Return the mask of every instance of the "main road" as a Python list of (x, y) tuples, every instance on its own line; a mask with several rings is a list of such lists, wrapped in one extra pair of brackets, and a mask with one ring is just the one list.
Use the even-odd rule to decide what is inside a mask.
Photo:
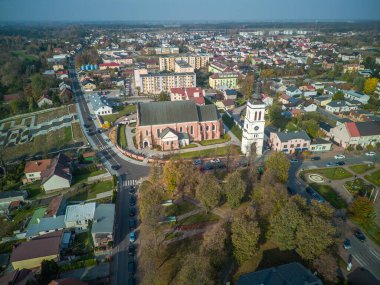
[[(134, 185), (136, 181), (148, 175), (149, 170), (148, 166), (135, 163), (116, 152), (110, 143), (105, 140), (104, 134), (96, 130), (97, 128), (93, 120), (89, 120), (91, 113), (89, 109), (84, 95), (81, 89), (73, 61), (70, 64), (70, 77), (72, 81), (72, 86), (75, 96), (76, 105), (79, 118), (83, 132), (87, 137), (93, 148), (97, 149), (102, 162), (112, 174), (118, 175), (118, 192), (116, 204), (116, 215), (114, 229), (114, 245), (111, 269), (111, 284), (119, 285), (123, 285), (127, 284), (128, 274), (127, 268), (129, 259), (127, 252), (128, 245), (129, 221), (129, 198), (128, 185)], [(88, 125), (93, 131), (93, 135), (89, 136), (85, 132), (84, 124)], [(112, 169), (112, 166), (118, 166), (117, 170)]]

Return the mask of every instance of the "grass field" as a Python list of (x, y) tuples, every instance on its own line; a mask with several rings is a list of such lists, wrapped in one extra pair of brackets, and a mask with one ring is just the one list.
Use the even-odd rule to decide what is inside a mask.
[(231, 118), (226, 114), (225, 114), (222, 116), (223, 122), (231, 131), (241, 142), (242, 139), (242, 130), (235, 124), (233, 119)]
[(17, 51), (13, 51), (12, 54), (16, 56), (24, 59), (28, 61), (38, 60), (38, 56), (36, 55), (28, 54), (27, 55), (26, 50), (15, 50)]
[(375, 185), (379, 187), (380, 187), (380, 170), (377, 170), (373, 172), (369, 175), (366, 175), (365, 178), (366, 179)]
[(119, 128), (118, 136), (117, 141), (120, 146), (125, 149), (128, 146), (125, 133), (126, 126), (125, 125), (121, 125)]
[(112, 180), (105, 180), (107, 181), (102, 181), (85, 187), (82, 191), (75, 193), (76, 194), (69, 197), (68, 196), (68, 201), (85, 201), (89, 199), (95, 199), (97, 194), (103, 193), (109, 191), (113, 189), (113, 184)]
[(68, 106), (70, 107), (65, 106), (61, 108), (50, 111), (49, 111), (36, 115), (37, 116), (36, 120), (36, 124), (38, 124), (57, 118), (61, 117), (68, 114), (76, 112), (75, 106), (73, 105)]
[(232, 148), (234, 152), (236, 151), (240, 153), (240, 149), (238, 146), (232, 145), (231, 146), (218, 147), (213, 148), (211, 149), (207, 149), (196, 151), (180, 153), (180, 154), (173, 156), (176, 157), (180, 158), (189, 159), (203, 157), (207, 157), (224, 156), (228, 154), (229, 150), (230, 147)]
[(72, 123), (73, 136), (73, 140), (76, 141), (84, 141), (84, 139), (85, 139), (81, 128), (79, 123)]
[(128, 106), (123, 106), (119, 109), (116, 109), (114, 114), (102, 116), (103, 120), (112, 123), (121, 117), (127, 114), (127, 113), (131, 113), (136, 111), (136, 105), (126, 105)]
[(219, 144), (227, 142), (231, 140), (231, 138), (228, 134), (224, 134), (222, 138), (218, 139), (208, 140), (204, 140), (200, 142), (200, 145), (205, 146), (210, 145)]
[(360, 165), (355, 165), (349, 166), (349, 169), (356, 173), (357, 174), (362, 174), (366, 172), (375, 168), (376, 167), (372, 164), (358, 164)]
[(189, 144), (185, 146), (181, 146), (180, 149), (185, 149), (198, 147), (198, 145), (193, 143), (192, 143), (190, 144)]
[(323, 176), (328, 179), (335, 180), (340, 180), (352, 177), (353, 175), (348, 171), (343, 168), (339, 167), (335, 167), (331, 168), (326, 168), (314, 169), (302, 172), (305, 173), (312, 173), (319, 174)]
[(331, 204), (334, 208), (339, 209), (347, 208), (347, 203), (331, 186), (314, 183), (310, 184), (310, 186), (314, 189), (327, 201)]

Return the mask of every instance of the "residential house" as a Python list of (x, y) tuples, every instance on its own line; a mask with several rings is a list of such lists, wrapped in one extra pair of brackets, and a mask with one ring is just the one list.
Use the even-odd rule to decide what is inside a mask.
[(346, 99), (359, 101), (360, 102), (363, 104), (367, 104), (370, 98), (369, 96), (363, 93), (357, 91), (351, 90), (342, 90)]
[(61, 241), (63, 233), (62, 231), (57, 231), (52, 233), (47, 234), (22, 243), (13, 249), (11, 256), (10, 261), (12, 265), (15, 270), (26, 269), (32, 269), (40, 267), (43, 260), (50, 260), (59, 261), (60, 257), (61, 245)]
[(225, 100), (236, 100), (237, 98), (237, 91), (233, 89), (227, 89), (223, 91), (223, 95)]
[(238, 86), (239, 74), (235, 72), (227, 72), (223, 73), (215, 73), (209, 77), (209, 84), (211, 88), (220, 90), (231, 89), (236, 89), (240, 86)]
[(319, 152), (328, 151), (332, 150), (332, 143), (329, 141), (321, 138), (317, 138), (311, 142), (310, 147), (310, 151), (315, 152)]
[(0, 212), (4, 212), (8, 209), (9, 205), (13, 202), (18, 201), (24, 202), (28, 195), (28, 192), (24, 190), (19, 190), (21, 191), (0, 191)]
[(331, 137), (336, 143), (345, 148), (349, 146), (355, 146), (360, 145), (364, 147), (368, 145), (375, 145), (380, 142), (380, 121), (373, 121), (369, 122), (349, 122), (342, 124), (338, 125), (331, 130)]
[(266, 106), (267, 107), (272, 106), (273, 104), (273, 97), (268, 96), (270, 95), (265, 94), (261, 94), (262, 101)]
[(96, 94), (91, 94), (89, 100), (90, 98), (90, 103), (95, 114), (98, 115), (108, 115), (113, 113), (113, 109), (111, 105), (109, 103), (106, 97), (95, 93)]
[(287, 284), (290, 285), (323, 285), (322, 281), (309, 270), (301, 264), (297, 262), (290, 263), (257, 271), (241, 275), (238, 280), (236, 284), (239, 285), (283, 285)]
[(36, 224), (32, 224), (27, 227), (26, 233), (25, 237), (28, 239), (31, 239), (39, 236), (46, 235), (50, 233), (65, 229), (66, 228), (64, 218), (66, 217), (63, 215), (58, 215), (60, 216), (46, 217), (42, 218), (38, 218)]
[(279, 101), (284, 105), (289, 103), (291, 101), (289, 101), (291, 97), (288, 95), (284, 93), (279, 96)]
[(343, 73), (348, 73), (357, 72), (364, 69), (364, 66), (359, 64), (347, 64), (343, 65)]
[(92, 202), (90, 203), (82, 204), (70, 205), (66, 207), (66, 212), (64, 217), (64, 221), (66, 226), (66, 228), (74, 228), (79, 231), (86, 230), (88, 227), (89, 222), (93, 220), (95, 213), (96, 203)]
[(317, 111), (317, 106), (314, 102), (313, 100), (308, 100), (304, 102), (302, 108), (305, 112), (313, 112)]
[(62, 193), (61, 195), (56, 196), (50, 201), (46, 210), (45, 211), (45, 217), (56, 217), (60, 215), (64, 215), (66, 206), (66, 200)]
[(41, 173), (47, 170), (50, 166), (52, 162), (52, 159), (43, 159), (45, 160), (40, 160), (26, 161), (25, 163), (24, 172), (26, 177), (27, 178), (23, 180), (24, 185), (26, 183), (32, 183), (38, 180), (42, 180)]
[(314, 97), (314, 103), (318, 104), (317, 105), (322, 107), (325, 106), (332, 101), (332, 97), (330, 96), (316, 96), (318, 97)]
[(339, 113), (348, 112), (352, 110), (357, 110), (358, 108), (358, 104), (355, 104), (355, 102), (351, 102), (347, 100), (335, 100), (333, 101), (332, 101), (326, 105), (326, 110), (333, 113)]
[(332, 126), (327, 123), (323, 122), (319, 122), (319, 127), (320, 129), (327, 137), (331, 137), (331, 129), (333, 129), (333, 126)]
[(193, 101), (198, 105), (205, 105), (205, 100), (204, 98), (205, 94), (204, 90), (200, 87), (191, 87), (187, 88), (171, 88), (170, 93), (171, 101), (178, 101), (189, 100)]
[(0, 284), (7, 285), (21, 285), (36, 284), (36, 282), (34, 274), (32, 270), (27, 269), (23, 269), (19, 270), (17, 269), (0, 277)]
[(270, 133), (269, 144), (273, 150), (277, 151), (281, 151), (287, 153), (293, 153), (308, 150), (310, 146), (311, 140), (305, 131), (301, 130), (302, 131), (297, 131), (289, 132), (287, 131)]
[(59, 92), (58, 96), (60, 99), (62, 103), (66, 104), (70, 103), (74, 95), (72, 91), (70, 90), (72, 89), (65, 88), (63, 89)]
[(96, 206), (91, 231), (91, 233), (95, 247), (103, 247), (107, 248), (110, 247), (110, 243), (113, 242), (113, 230), (115, 214), (115, 204), (100, 204)]
[(178, 149), (181, 143), (181, 138), (185, 139), (182, 143), (190, 140), (197, 141), (216, 139), (220, 138), (223, 133), (223, 123), (215, 105), (197, 105), (192, 101), (171, 101), (169, 102), (160, 102), (138, 103), (137, 110), (136, 140), (139, 148), (153, 147), (160, 146), (162, 150)]
[(48, 168), (41, 173), (42, 183), (41, 181), (41, 186), (46, 192), (70, 187), (72, 179), (72, 176), (70, 168), (70, 161), (68, 157), (61, 153), (56, 157), (52, 159), (51, 163)]
[(234, 100), (230, 99), (226, 99), (228, 100), (224, 100), (216, 101), (215, 104), (218, 110), (219, 109), (224, 110), (226, 111), (231, 110), (235, 108), (235, 104)]
[(51, 100), (49, 96), (45, 95), (44, 95), (40, 97), (37, 102), (38, 107), (41, 108), (45, 106), (51, 106), (53, 105), (53, 101)]
[(291, 86), (287, 87), (287, 88), (285, 92), (288, 96), (293, 97), (297, 97), (302, 95), (303, 94), (302, 91), (295, 86)]
[(96, 89), (96, 84), (92, 81), (88, 79), (85, 79), (81, 84), (85, 91), (92, 91)]

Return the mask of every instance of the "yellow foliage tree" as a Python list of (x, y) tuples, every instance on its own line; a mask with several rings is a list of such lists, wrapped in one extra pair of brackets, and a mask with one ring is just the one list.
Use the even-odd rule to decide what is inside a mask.
[(373, 94), (374, 90), (375, 91), (377, 83), (378, 83), (379, 79), (377, 78), (370, 78), (366, 79), (366, 80), (364, 84), (364, 92), (368, 94)]

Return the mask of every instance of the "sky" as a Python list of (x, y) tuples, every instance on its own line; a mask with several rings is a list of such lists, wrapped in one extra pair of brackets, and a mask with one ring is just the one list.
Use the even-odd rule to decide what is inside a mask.
[(380, 0), (62, 0), (0, 0), (0, 21), (31, 21), (35, 22), (54, 21), (76, 22), (99, 21), (139, 21), (143, 22), (162, 21), (174, 22), (189, 21), (201, 22), (212, 21), (302, 21), (333, 20), (380, 20)]

